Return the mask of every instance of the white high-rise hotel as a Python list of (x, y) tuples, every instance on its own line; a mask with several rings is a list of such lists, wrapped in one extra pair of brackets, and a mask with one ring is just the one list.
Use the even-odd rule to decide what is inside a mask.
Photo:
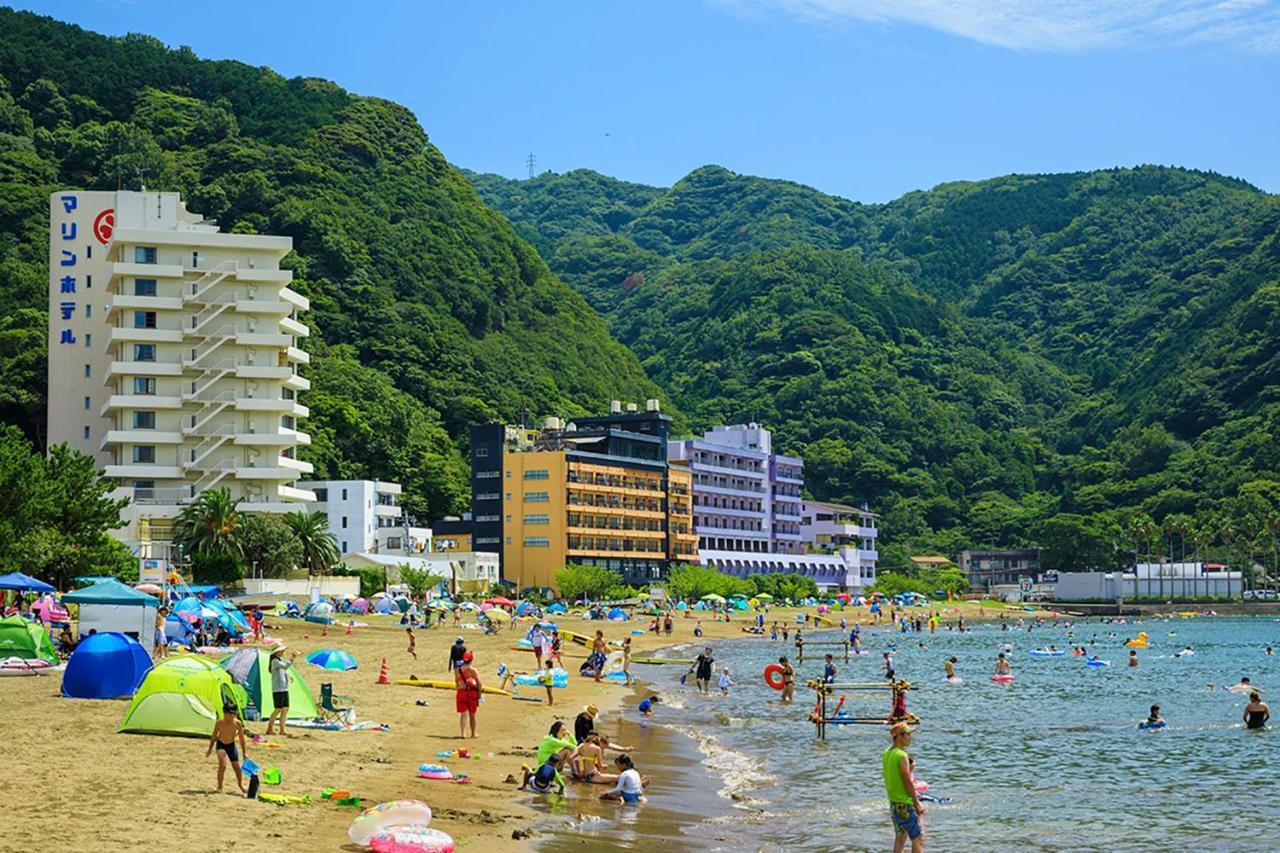
[(297, 372), (310, 358), (296, 344), (310, 332), (296, 317), (310, 306), (307, 299), (288, 288), (293, 273), (278, 266), (292, 244), (288, 237), (220, 233), (215, 224), (187, 211), (177, 193), (64, 191), (51, 195), (48, 441), (51, 445), (63, 442), (94, 457), (132, 501), (126, 512), (127, 527), (115, 533), (142, 557), (166, 558), (174, 516), (202, 490), (226, 487), (246, 511), (280, 512), (304, 508), (316, 495), (294, 484), (313, 467), (297, 458), (297, 446), (311, 443), (298, 421), (309, 413), (296, 397), (311, 384)]

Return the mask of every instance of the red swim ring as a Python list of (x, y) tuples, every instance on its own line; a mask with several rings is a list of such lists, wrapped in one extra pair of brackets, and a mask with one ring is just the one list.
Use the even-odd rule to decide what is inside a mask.
[(777, 664), (771, 664), (766, 666), (763, 673), (766, 684), (773, 689), (780, 691), (785, 687), (785, 672), (782, 666)]

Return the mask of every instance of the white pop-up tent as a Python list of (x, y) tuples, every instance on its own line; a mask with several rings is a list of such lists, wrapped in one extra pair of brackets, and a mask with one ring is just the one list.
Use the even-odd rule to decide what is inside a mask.
[(159, 602), (155, 597), (131, 588), (115, 579), (110, 579), (62, 596), (63, 603), (79, 604), (78, 633), (82, 638), (92, 632), (101, 633), (113, 630), (133, 637), (148, 651), (152, 648), (155, 630), (156, 612)]

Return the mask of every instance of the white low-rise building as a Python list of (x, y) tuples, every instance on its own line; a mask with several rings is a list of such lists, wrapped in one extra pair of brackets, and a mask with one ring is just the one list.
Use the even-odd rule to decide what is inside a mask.
[(364, 480), (307, 481), (301, 485), (314, 493), (316, 499), (310, 506), (311, 511), (326, 513), (341, 555), (368, 553), (408, 556), (429, 553), (432, 549), (432, 531), (428, 528), (413, 526), (398, 502), (403, 489), (398, 483)]
[(878, 556), (877, 542), (878, 534), (877, 515), (868, 509), (806, 499), (802, 505), (800, 528), (802, 540), (808, 552), (843, 554), (858, 571), (858, 576), (869, 579), (864, 582), (868, 585), (874, 581)]
[(397, 584), (400, 579), (400, 568), (406, 565), (418, 570), (424, 570), (443, 578), (451, 594), (484, 593), (496, 587), (500, 579), (499, 556), (496, 552), (442, 552), (407, 556), (392, 554), (357, 553), (344, 556), (343, 563), (352, 568), (381, 568), (385, 570), (388, 584)]

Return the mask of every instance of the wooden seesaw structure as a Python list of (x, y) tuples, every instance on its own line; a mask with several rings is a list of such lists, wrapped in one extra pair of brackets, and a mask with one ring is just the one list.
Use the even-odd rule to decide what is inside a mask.
[[(905, 711), (905, 693), (917, 687), (904, 680), (876, 682), (840, 682), (826, 683), (816, 680), (807, 681), (806, 685), (817, 692), (817, 701), (808, 719), (815, 724), (817, 736), (825, 741), (827, 725), (886, 725), (903, 720), (916, 724), (920, 719)], [(848, 697), (845, 693), (862, 694), (890, 693), (892, 711), (888, 715), (862, 716), (843, 713), (843, 707)], [(828, 710), (828, 697), (838, 693), (842, 694), (834, 708)]]
[(851, 646), (850, 641), (846, 639), (839, 641), (810, 641), (802, 638), (798, 638), (795, 643), (797, 654), (797, 663), (803, 663), (805, 654), (805, 647), (843, 647), (844, 658), (847, 662), (851, 653)]

